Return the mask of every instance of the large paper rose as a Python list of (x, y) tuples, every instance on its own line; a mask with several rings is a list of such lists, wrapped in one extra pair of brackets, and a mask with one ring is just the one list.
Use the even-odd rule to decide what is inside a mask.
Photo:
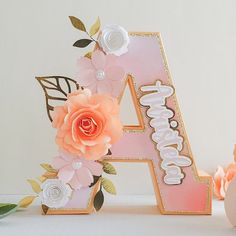
[(117, 57), (113, 55), (105, 55), (101, 50), (95, 50), (92, 54), (91, 59), (85, 57), (81, 57), (78, 61), (78, 67), (79, 71), (78, 72), (77, 81), (79, 85), (85, 88), (89, 88), (93, 93), (107, 93), (115, 97), (119, 96), (124, 86), (125, 72), (123, 68), (116, 63)]
[(68, 94), (68, 99), (63, 106), (55, 107), (52, 117), (53, 121), (53, 127), (57, 129), (56, 142), (62, 150), (75, 155), (82, 156), (88, 159), (96, 160), (107, 154), (110, 146), (121, 138), (123, 129), (119, 116), (119, 105), (117, 99), (113, 98), (108, 95), (102, 94), (97, 94), (91, 95), (91, 91), (87, 89), (82, 90), (78, 90), (72, 93)]
[(65, 184), (60, 180), (56, 179), (47, 179), (42, 185), (42, 191), (40, 194), (41, 199), (42, 203), (43, 204), (51, 208), (59, 208), (63, 207), (67, 204), (70, 199), (72, 192), (72, 190), (69, 185)]
[(82, 187), (87, 187), (91, 185), (94, 181), (94, 177), (92, 176), (99, 176), (101, 175), (103, 170), (103, 166), (99, 163), (95, 161), (91, 160), (87, 160), (83, 158), (66, 154), (66, 153), (61, 152), (59, 156), (56, 157), (55, 156), (52, 167), (59, 171), (57, 177), (65, 183), (67, 183), (74, 189), (79, 189)]
[(116, 25), (107, 25), (102, 31), (98, 39), (100, 47), (104, 50), (105, 53), (109, 54), (113, 54), (117, 56), (119, 56), (127, 52), (128, 50), (128, 45), (130, 41), (128, 33), (123, 27)]

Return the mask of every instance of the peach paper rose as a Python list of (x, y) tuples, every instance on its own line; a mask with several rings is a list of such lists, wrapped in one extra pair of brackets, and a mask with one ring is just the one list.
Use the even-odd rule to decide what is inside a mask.
[(68, 99), (63, 106), (59, 106), (55, 107), (52, 117), (53, 119), (52, 123), (53, 127), (57, 129), (56, 142), (61, 149), (69, 153), (84, 157), (91, 160), (96, 160), (107, 154), (111, 145), (120, 139), (122, 135), (123, 129), (119, 116), (119, 105), (117, 99), (105, 94), (94, 94), (93, 96), (88, 88), (83, 90), (78, 90), (67, 95)]
[[(226, 192), (231, 181), (236, 175), (236, 162), (230, 164), (229, 164), (227, 168), (225, 169), (219, 165), (214, 175), (214, 192), (216, 196), (219, 200), (224, 200)], [(235, 144), (233, 153), (234, 155), (234, 160), (236, 161), (236, 146)]]

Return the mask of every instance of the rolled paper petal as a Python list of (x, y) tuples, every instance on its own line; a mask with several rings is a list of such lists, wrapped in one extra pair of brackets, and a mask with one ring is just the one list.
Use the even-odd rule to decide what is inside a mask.
[(220, 193), (221, 200), (222, 199), (224, 199), (225, 195), (225, 185), (224, 187), (225, 182), (224, 179), (221, 179)]
[(224, 191), (222, 188), (222, 184), (224, 184), (223, 177), (224, 179), (225, 173), (222, 167), (220, 166), (218, 166), (217, 170), (214, 176), (214, 192), (216, 196), (220, 201), (221, 199), (222, 201), (223, 197), (221, 193), (223, 193), (224, 196), (223, 190)]

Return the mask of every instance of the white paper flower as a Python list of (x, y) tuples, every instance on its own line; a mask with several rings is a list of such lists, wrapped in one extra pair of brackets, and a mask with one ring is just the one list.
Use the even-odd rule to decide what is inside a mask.
[(42, 202), (42, 204), (43, 204), (51, 208), (60, 208), (65, 206), (68, 202), (71, 196), (72, 192), (72, 190), (68, 184), (64, 184), (61, 180), (55, 179), (47, 179), (42, 185), (42, 191), (40, 194)]
[(102, 31), (98, 39), (100, 47), (104, 50), (105, 53), (109, 54), (113, 54), (117, 56), (119, 56), (127, 52), (128, 50), (128, 45), (130, 40), (129, 37), (128, 33), (123, 27), (116, 25), (107, 25)]

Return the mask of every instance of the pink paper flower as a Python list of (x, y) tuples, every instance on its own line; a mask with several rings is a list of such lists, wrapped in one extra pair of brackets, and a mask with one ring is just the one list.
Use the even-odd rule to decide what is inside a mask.
[(231, 163), (224, 171), (223, 167), (219, 166), (218, 167), (216, 172), (214, 176), (214, 192), (216, 196), (219, 200), (224, 200), (229, 184), (231, 181), (236, 175), (236, 163)]
[(60, 156), (55, 157), (53, 163), (52, 167), (58, 170), (58, 179), (65, 183), (68, 183), (72, 188), (76, 190), (81, 188), (82, 187), (87, 187), (91, 185), (94, 181), (93, 175), (94, 176), (100, 176), (102, 173), (102, 165), (99, 163), (95, 161), (89, 160), (87, 160), (81, 157), (73, 156), (62, 152), (61, 151)]
[(87, 58), (88, 57), (83, 57), (78, 60), (78, 64), (79, 72), (77, 77), (77, 81), (79, 85), (85, 88), (89, 88), (93, 93), (107, 93), (115, 97), (119, 96), (124, 84), (125, 71), (122, 67), (116, 64), (116, 56), (112, 55), (105, 55), (101, 50), (97, 50), (92, 53), (91, 59)]
[(234, 145), (234, 152), (233, 150), (234, 160), (235, 162), (228, 165), (228, 167), (224, 169), (223, 167), (219, 166), (218, 167), (215, 173), (213, 178), (214, 188), (214, 192), (216, 197), (220, 200), (224, 200), (229, 184), (236, 175), (236, 145)]
[(123, 133), (123, 127), (120, 120), (119, 113), (119, 105), (117, 99), (105, 94), (94, 94), (93, 96), (89, 89), (79, 90), (67, 95), (68, 99), (63, 106), (59, 106), (55, 107), (52, 116), (53, 121), (52, 122), (53, 127), (57, 129), (56, 142), (61, 149), (71, 154), (83, 157), (92, 160), (97, 160), (108, 153), (108, 150), (112, 144), (118, 141), (121, 137)]

